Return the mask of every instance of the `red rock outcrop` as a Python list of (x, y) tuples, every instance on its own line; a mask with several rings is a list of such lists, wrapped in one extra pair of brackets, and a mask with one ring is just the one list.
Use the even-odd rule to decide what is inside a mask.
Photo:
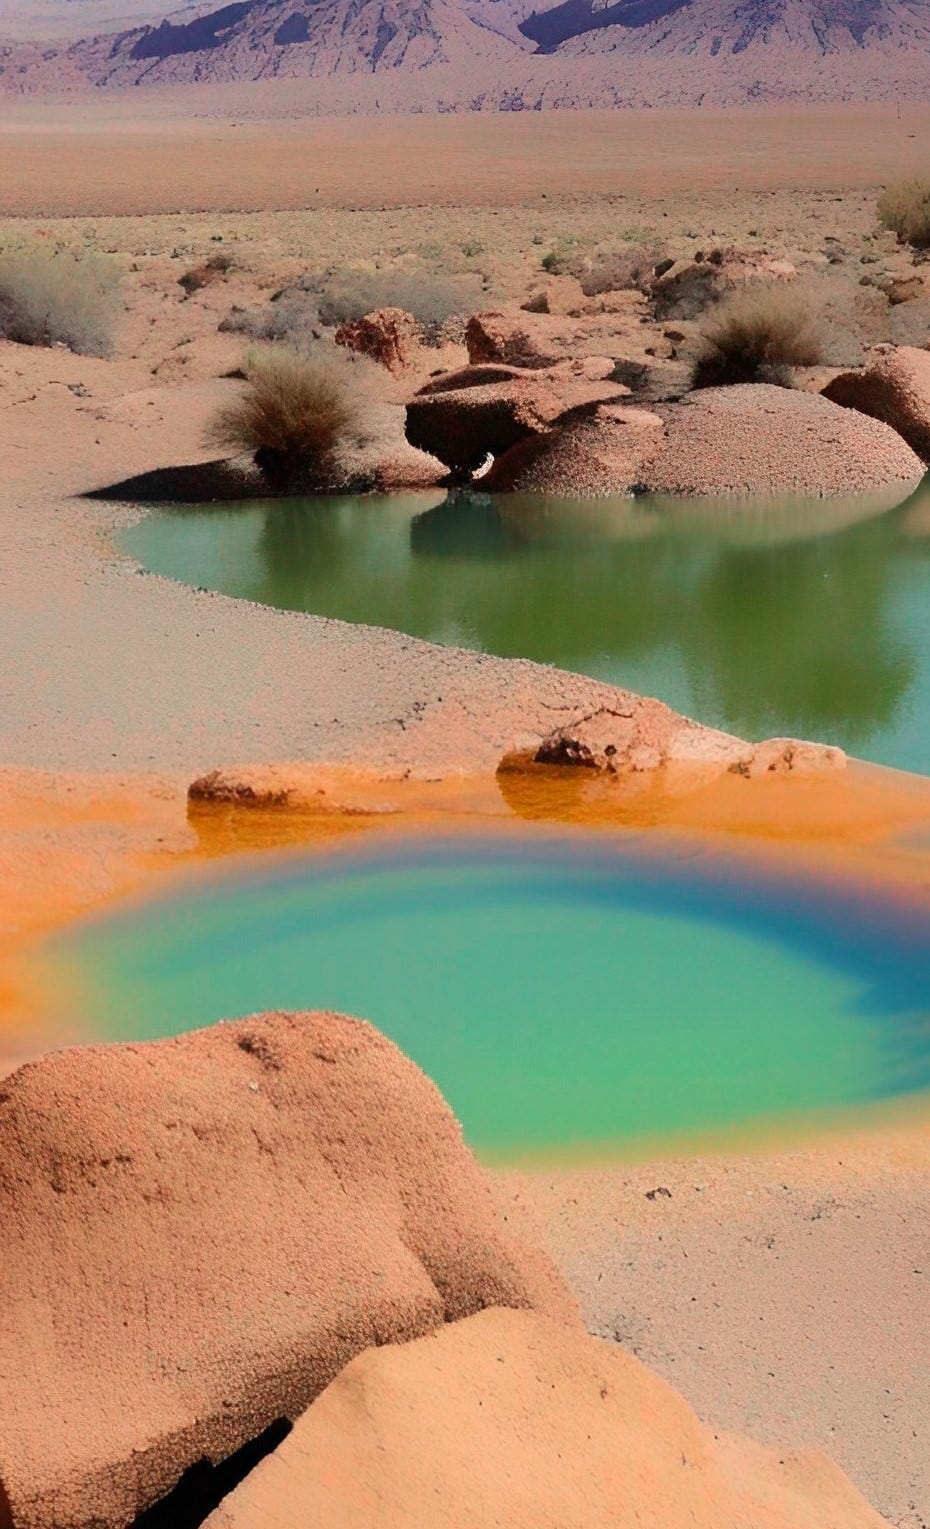
[(336, 330), (335, 343), (367, 357), (386, 368), (393, 375), (400, 375), (416, 366), (420, 344), (420, 329), (414, 317), (403, 309), (385, 308), (373, 312), (357, 320), (345, 323)]
[(471, 473), (481, 466), (488, 454), (495, 458), (526, 438), (547, 433), (562, 422), (596, 408), (599, 403), (624, 397), (629, 391), (621, 384), (588, 379), (583, 361), (576, 366), (564, 366), (511, 376), (508, 380), (439, 390), (435, 384), (409, 401), (407, 408), (406, 435), (411, 444), (442, 460), (455, 473)]
[(154, 1043), (76, 1049), (46, 1056), (4, 1080), (0, 1092), (0, 1310), (0, 1496), (5, 1493), (15, 1529), (123, 1529), (141, 1509), (162, 1497), (195, 1461), (222, 1461), (281, 1417), (296, 1418), (356, 1353), (373, 1345), (407, 1340), (493, 1304), (535, 1307), (570, 1322), (576, 1320), (570, 1299), (546, 1259), (517, 1245), (497, 1224), (486, 1179), (462, 1143), (460, 1128), (433, 1085), (394, 1046), (364, 1022), (328, 1014), (269, 1014)]
[(893, 348), (881, 347), (875, 350), (864, 370), (847, 372), (835, 377), (823, 390), (825, 397), (838, 404), (884, 422), (896, 430), (926, 464), (930, 464), (930, 351), (908, 347)]
[(371, 1350), (357, 1357), (320, 1397), (277, 1450), (211, 1515), (206, 1529), (375, 1529), (459, 1529), (556, 1529), (852, 1529), (888, 1528), (833, 1462), (816, 1450), (791, 1455), (709, 1429), (675, 1390), (622, 1348), (523, 1312), (488, 1311), (407, 1345)]

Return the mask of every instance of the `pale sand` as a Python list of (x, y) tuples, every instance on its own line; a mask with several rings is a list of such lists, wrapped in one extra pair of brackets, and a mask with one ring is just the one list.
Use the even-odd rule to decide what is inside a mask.
[(629, 1169), (497, 1174), (500, 1205), (553, 1255), (576, 1295), (591, 1331), (620, 1341), (680, 1389), (702, 1418), (788, 1448), (816, 1442), (838, 1462), (881, 1513), (905, 1529), (924, 1529), (930, 1519), (930, 1128), (925, 1117), (796, 1152), (661, 1162)]

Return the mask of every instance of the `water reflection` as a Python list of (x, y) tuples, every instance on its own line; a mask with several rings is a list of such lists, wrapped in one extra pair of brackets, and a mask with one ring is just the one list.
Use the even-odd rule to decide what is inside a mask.
[(283, 502), (158, 513), (127, 534), (127, 546), (146, 566), (178, 578), (264, 603), (400, 629), (429, 639), (550, 662), (660, 696), (678, 709), (746, 735), (789, 733), (827, 738), (867, 757), (930, 773), (930, 483), (901, 505), (862, 499), (744, 505), (637, 500), (572, 501), (461, 492)]

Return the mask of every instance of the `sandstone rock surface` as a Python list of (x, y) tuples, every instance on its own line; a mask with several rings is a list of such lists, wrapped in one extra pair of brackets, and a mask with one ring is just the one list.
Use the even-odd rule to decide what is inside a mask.
[(640, 480), (645, 461), (660, 449), (663, 439), (663, 423), (657, 414), (640, 408), (604, 405), (589, 417), (574, 420), (563, 429), (519, 443), (495, 462), (483, 485), (490, 491), (546, 494), (554, 496), (589, 497), (630, 493)]
[(763, 384), (745, 384), (728, 387), (703, 389), (679, 402), (654, 406), (665, 425), (665, 444), (644, 469), (642, 488), (657, 494), (723, 496), (784, 494), (811, 497), (900, 489), (902, 497), (923, 475), (922, 462), (900, 436), (886, 424), (841, 408), (825, 397)]
[(759, 280), (792, 280), (798, 275), (797, 270), (790, 261), (770, 257), (764, 251), (730, 250), (713, 250), (699, 259), (681, 264), (662, 276), (652, 286), (652, 296), (657, 319), (694, 320), (711, 304), (748, 281)]
[(405, 1529), (666, 1529), (880, 1529), (885, 1524), (836, 1466), (819, 1451), (790, 1454), (710, 1431), (674, 1389), (623, 1349), (530, 1314), (489, 1310), (410, 1344), (368, 1351), (356, 1358), (321, 1396), (278, 1449), (211, 1515), (206, 1529), (367, 1529), (403, 1525)]
[(588, 379), (583, 362), (576, 368), (562, 366), (514, 376), (508, 380), (475, 385), (437, 391), (435, 384), (428, 393), (415, 396), (407, 405), (406, 438), (414, 445), (446, 463), (454, 472), (469, 473), (480, 467), (489, 453), (495, 458), (528, 437), (544, 434), (566, 419), (594, 409), (599, 403), (624, 397), (628, 390), (621, 384)]
[(767, 774), (816, 774), (845, 767), (846, 758), (841, 748), (785, 738), (770, 739), (756, 745), (703, 730), (700, 737), (689, 734), (687, 721), (658, 701), (645, 701), (622, 708), (603, 708), (552, 731), (541, 743), (532, 758), (535, 764), (584, 768), (610, 775), (634, 774), (655, 770), (670, 763), (688, 762), (713, 765), (752, 778)]
[(568, 1322), (576, 1320), (570, 1299), (547, 1260), (513, 1241), (496, 1222), (487, 1181), (463, 1144), (459, 1127), (434, 1086), (392, 1044), (365, 1023), (328, 1013), (263, 1015), (156, 1043), (74, 1049), (47, 1056), (5, 1079), (0, 1090), (0, 1310), (0, 1503), (7, 1499), (14, 1529), (120, 1529), (168, 1491), (194, 1462), (223, 1460), (281, 1417), (296, 1418), (358, 1351), (408, 1339), (494, 1304), (536, 1307)]
[(843, 373), (832, 380), (824, 390), (824, 396), (838, 404), (883, 421), (897, 431), (924, 462), (930, 465), (930, 351), (912, 347), (884, 348), (875, 351), (864, 370)]
[(563, 361), (592, 356), (641, 360), (659, 335), (644, 326), (648, 311), (645, 298), (639, 293), (622, 293), (622, 311), (594, 313), (579, 317), (521, 310), (514, 312), (485, 312), (472, 315), (466, 327), (465, 340), (470, 363), (502, 363), (529, 369), (544, 369)]
[(416, 365), (420, 346), (420, 329), (414, 317), (403, 309), (387, 308), (377, 310), (357, 320), (345, 323), (336, 330), (335, 343), (365, 356), (385, 367), (392, 375), (402, 374)]

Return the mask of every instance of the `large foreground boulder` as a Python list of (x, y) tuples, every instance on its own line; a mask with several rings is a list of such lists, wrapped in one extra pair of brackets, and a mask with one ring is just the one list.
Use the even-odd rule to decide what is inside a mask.
[(439, 1091), (390, 1043), (364, 1022), (328, 1014), (278, 1014), (234, 1022), (158, 1043), (74, 1049), (48, 1056), (4, 1080), (0, 1092), (0, 1514), (19, 1529), (116, 1529), (168, 1492), (194, 1462), (224, 1460), (281, 1418), (295, 1419), (356, 1354), (373, 1345), (404, 1341), (494, 1304), (533, 1307), (572, 1322), (572, 1302), (548, 1262), (514, 1242), (496, 1222), (488, 1187)]
[(843, 373), (832, 380), (824, 390), (824, 396), (837, 404), (883, 421), (897, 431), (925, 463), (930, 465), (930, 351), (911, 347), (890, 348), (882, 347), (873, 352), (864, 370)]
[(699, 390), (678, 403), (654, 405), (665, 426), (664, 444), (643, 470), (641, 488), (656, 494), (698, 496), (785, 495), (810, 497), (898, 490), (902, 497), (923, 477), (923, 464), (902, 438), (886, 424), (835, 404), (823, 396), (762, 384), (747, 384)]
[(673, 1388), (622, 1349), (530, 1314), (490, 1310), (406, 1346), (369, 1351), (352, 1361), (279, 1447), (211, 1516), (206, 1529), (463, 1529), (807, 1529), (888, 1529), (830, 1459), (815, 1450), (792, 1455), (711, 1431)]

